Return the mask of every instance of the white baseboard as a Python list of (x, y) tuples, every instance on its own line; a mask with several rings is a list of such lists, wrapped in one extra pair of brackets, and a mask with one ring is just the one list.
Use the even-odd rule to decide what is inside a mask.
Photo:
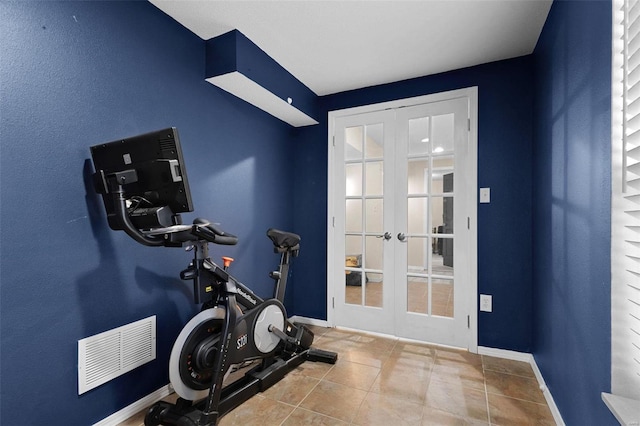
[(93, 426), (114, 426), (125, 421), (134, 415), (157, 402), (171, 394), (173, 391), (170, 385), (168, 384), (143, 398), (116, 412), (104, 419), (94, 424)]
[(302, 324), (311, 325), (322, 327), (329, 327), (328, 323), (326, 320), (322, 320), (311, 318), (294, 315), (288, 320), (292, 322), (297, 322)]
[(532, 354), (500, 349), (478, 346), (478, 354), (483, 355), (492, 356), (500, 358), (530, 363), (533, 358)]
[(540, 388), (550, 409), (555, 421), (558, 426), (565, 426), (564, 422), (557, 406), (550, 391), (546, 385), (546, 383), (542, 375), (532, 354), (500, 349), (484, 347), (478, 346), (478, 353), (482, 355), (492, 356), (507, 359), (518, 361), (528, 362), (531, 366), (537, 380)]
[(538, 367), (532, 354), (530, 363), (538, 381), (541, 389), (549, 407), (555, 420), (557, 425), (564, 426), (565, 424), (563, 420), (559, 410), (548, 387), (547, 387), (541, 372)]
[(374, 332), (365, 330), (361, 330), (353, 328), (338, 326), (334, 329), (349, 332), (372, 336), (388, 339), (394, 340), (398, 340), (398, 337), (391, 335), (383, 333)]

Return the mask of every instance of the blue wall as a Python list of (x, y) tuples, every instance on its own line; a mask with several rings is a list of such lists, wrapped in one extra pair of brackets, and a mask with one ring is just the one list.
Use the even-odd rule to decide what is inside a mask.
[(534, 53), (536, 84), (534, 131), (534, 338), (535, 358), (567, 425), (594, 425), (617, 424), (600, 398), (600, 392), (610, 390), (610, 247), (611, 147), (610, 143), (611, 121), (611, 1), (555, 1)]
[[(186, 221), (198, 216), (214, 219), (242, 239), (237, 247), (212, 249), (214, 258), (227, 253), (237, 258), (231, 270), (264, 297), (270, 293), (273, 284), (267, 275), (278, 262), (264, 233), (269, 226), (292, 228), (291, 171), (293, 135), (289, 126), (205, 82), (205, 43), (147, 2), (4, 2), (0, 3), (0, 40), (2, 51), (0, 66), (0, 183), (1, 197), (0, 216), (2, 257), (0, 291), (1, 331), (1, 425), (77, 425), (94, 423), (168, 383), (167, 366), (169, 352), (176, 335), (195, 310), (190, 284), (179, 281), (178, 272), (189, 264), (190, 255), (179, 249), (145, 247), (108, 228), (102, 204), (90, 185), (89, 146), (169, 126), (179, 129), (196, 212), (185, 216)], [(84, 395), (77, 396), (77, 340), (136, 320), (157, 314), (158, 328), (158, 359)]]
[(478, 183), (480, 187), (491, 187), (492, 203), (478, 206), (478, 292), (493, 295), (493, 313), (479, 313), (479, 345), (528, 352), (532, 351), (531, 333), (532, 327), (532, 261), (532, 213), (532, 172), (531, 167), (532, 145), (532, 57), (522, 57), (436, 75), (322, 97), (320, 101), (320, 125), (298, 130), (296, 150), (296, 175), (294, 207), (295, 214), (294, 225), (311, 242), (300, 258), (295, 288), (292, 289), (296, 314), (326, 319), (327, 130), (328, 111), (474, 86), (479, 86), (478, 160)]
[[(230, 254), (238, 259), (232, 267), (241, 280), (267, 296), (272, 284), (265, 274), (278, 263), (263, 232), (270, 226), (292, 229), (303, 236), (303, 249), (293, 268), (293, 284), (287, 298), (293, 314), (326, 319), (327, 111), (474, 86), (479, 86), (478, 185), (492, 188), (492, 204), (478, 206), (478, 290), (494, 296), (494, 313), (479, 313), (479, 345), (533, 353), (567, 424), (615, 424), (598, 395), (610, 388), (610, 245), (610, 2), (555, 2), (534, 55), (319, 98), (320, 125), (294, 129), (205, 82), (205, 43), (147, 2), (0, 2), (0, 247), (2, 258), (0, 281), (0, 424), (90, 424), (167, 384), (167, 357), (176, 334), (194, 311), (189, 284), (180, 282), (176, 275), (190, 260), (181, 250), (139, 246), (123, 233), (109, 230), (100, 200), (90, 186), (89, 145), (174, 125), (180, 131), (196, 212), (184, 218), (210, 217), (241, 237), (240, 246), (213, 250), (212, 255)], [(84, 395), (77, 396), (77, 340), (151, 315), (158, 315), (158, 359)], [(38, 404), (29, 410), (28, 400)]]

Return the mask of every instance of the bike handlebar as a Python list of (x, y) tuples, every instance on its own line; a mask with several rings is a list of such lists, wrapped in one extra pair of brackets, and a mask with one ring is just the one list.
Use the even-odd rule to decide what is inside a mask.
[(206, 220), (201, 218), (194, 219), (193, 234), (215, 244), (222, 245), (236, 245), (238, 241), (237, 236), (233, 235), (222, 230), (222, 229)]
[[(123, 230), (132, 238), (139, 243), (148, 246), (152, 246), (173, 245), (174, 242), (186, 242), (190, 240), (194, 237), (200, 238), (212, 243), (220, 245), (237, 245), (238, 239), (235, 235), (225, 232), (221, 228), (205, 219), (197, 218), (193, 221), (193, 225), (191, 229), (187, 228), (175, 229), (174, 227), (154, 229), (157, 232), (143, 232), (135, 227), (132, 222), (127, 211), (126, 200), (123, 187), (120, 182), (114, 181), (113, 201), (117, 217)], [(177, 237), (178, 233), (183, 235)], [(175, 236), (171, 239), (169, 235)]]

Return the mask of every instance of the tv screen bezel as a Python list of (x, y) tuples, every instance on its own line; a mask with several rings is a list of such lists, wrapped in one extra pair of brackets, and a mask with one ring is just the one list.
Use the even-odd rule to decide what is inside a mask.
[(108, 181), (110, 176), (129, 176), (128, 181), (122, 177), (124, 196), (130, 201), (138, 197), (150, 199), (152, 208), (157, 209), (163, 208), (165, 216), (168, 208), (171, 216), (179, 216), (179, 213), (192, 212), (193, 206), (181, 144), (177, 129), (171, 127), (96, 145), (90, 147), (94, 168), (96, 189), (102, 196), (110, 227), (116, 230), (123, 230), (124, 226), (116, 215), (117, 211), (112, 193), (114, 189)]

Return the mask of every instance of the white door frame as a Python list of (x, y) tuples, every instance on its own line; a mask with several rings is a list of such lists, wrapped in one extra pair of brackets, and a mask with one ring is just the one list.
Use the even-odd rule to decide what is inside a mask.
[[(465, 97), (469, 98), (469, 154), (471, 165), (470, 175), (474, 177), (476, 190), (469, 191), (469, 205), (472, 206), (469, 212), (469, 223), (471, 231), (469, 252), (471, 264), (469, 274), (471, 292), (467, 301), (469, 309), (470, 340), (468, 347), (469, 352), (477, 353), (478, 329), (478, 317), (477, 300), (478, 294), (477, 279), (477, 153), (478, 139), (477, 135), (478, 123), (478, 86), (386, 102), (332, 111), (328, 112), (328, 141), (327, 146), (328, 152), (327, 237), (327, 323), (330, 327), (335, 326), (335, 320), (333, 304), (335, 299), (334, 286), (330, 284), (330, 278), (336, 275), (335, 266), (332, 261), (335, 237), (334, 216), (335, 205), (332, 190), (334, 186), (336, 159), (334, 158), (333, 139), (336, 118), (388, 109), (393, 109), (435, 102), (456, 98)], [(338, 265), (342, 269), (344, 265)]]

